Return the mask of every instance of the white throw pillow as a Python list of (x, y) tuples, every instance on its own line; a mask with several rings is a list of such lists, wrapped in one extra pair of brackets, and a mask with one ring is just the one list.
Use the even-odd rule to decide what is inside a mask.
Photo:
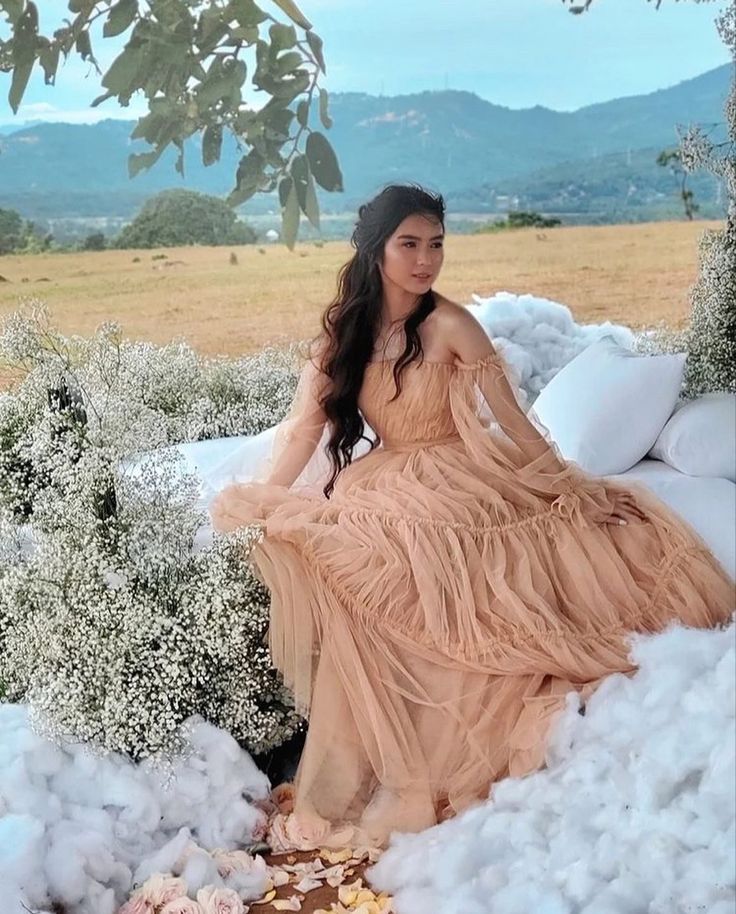
[(659, 435), (649, 455), (690, 476), (703, 477), (723, 477), (736, 482), (736, 395), (726, 392), (713, 392), (679, 405)]
[(534, 403), (534, 413), (548, 430), (565, 458), (574, 461), (593, 475), (607, 475), (625, 472), (648, 453), (671, 414), (678, 399), (686, 357), (685, 353), (654, 355), (643, 355), (621, 346), (608, 336), (587, 347), (563, 367), (544, 388)]

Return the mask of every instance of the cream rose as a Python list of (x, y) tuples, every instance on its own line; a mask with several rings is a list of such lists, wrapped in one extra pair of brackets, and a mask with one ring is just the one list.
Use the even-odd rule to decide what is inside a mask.
[(153, 904), (144, 896), (136, 893), (118, 909), (118, 914), (154, 914), (155, 908)]
[(236, 892), (231, 889), (206, 886), (198, 891), (197, 900), (204, 914), (244, 914), (245, 909), (242, 901)]
[(160, 909), (160, 914), (203, 914), (202, 908), (198, 902), (186, 896), (183, 896), (170, 901)]
[(146, 899), (155, 907), (160, 907), (187, 894), (187, 882), (179, 877), (175, 877), (169, 874), (155, 873), (142, 885), (136, 894)]

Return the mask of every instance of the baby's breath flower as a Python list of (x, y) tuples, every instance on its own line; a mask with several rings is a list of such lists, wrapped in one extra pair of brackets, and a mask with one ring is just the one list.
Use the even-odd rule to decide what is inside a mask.
[(268, 618), (268, 593), (244, 560), (262, 533), (257, 527), (214, 538), (208, 549), (194, 550), (195, 535), (208, 518), (197, 508), (198, 480), (182, 472), (176, 452), (152, 450), (189, 440), (259, 432), (281, 420), (289, 407), (297, 381), (294, 352), (270, 350), (240, 360), (202, 359), (184, 341), (161, 346), (124, 340), (117, 324), (105, 324), (90, 338), (65, 338), (52, 328), (45, 310), (38, 303), (7, 319), (0, 340), (0, 355), (27, 373), (11, 392), (0, 395), (0, 677), (7, 699), (29, 701), (36, 725), (49, 735), (84, 741), (139, 758), (163, 759), (184, 747), (183, 721), (195, 713), (228, 730), (257, 755), (286, 740), (303, 724), (272, 665), (264, 640)]

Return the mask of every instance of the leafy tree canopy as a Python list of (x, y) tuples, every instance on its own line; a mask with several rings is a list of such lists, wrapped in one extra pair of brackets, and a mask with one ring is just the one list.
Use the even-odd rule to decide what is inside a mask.
[(117, 240), (116, 246), (122, 248), (145, 248), (175, 246), (194, 244), (211, 245), (227, 245), (252, 243), (256, 241), (256, 234), (251, 227), (238, 219), (230, 206), (220, 198), (182, 189), (166, 190), (148, 200), (136, 218), (124, 228)]
[[(46, 84), (54, 85), (60, 61), (75, 53), (98, 69), (103, 92), (92, 104), (97, 105), (111, 98), (126, 107), (134, 95), (142, 94), (148, 102), (148, 113), (139, 119), (131, 137), (148, 142), (151, 151), (133, 154), (128, 161), (131, 177), (154, 164), (170, 144), (178, 149), (177, 170), (184, 174), (184, 140), (200, 134), (202, 162), (209, 165), (219, 160), (224, 132), (230, 131), (244, 148), (228, 203), (238, 206), (257, 192), (278, 190), (282, 213), (282, 235), (289, 247), (295, 244), (301, 212), (319, 229), (319, 212), (314, 183), (328, 191), (342, 191), (342, 175), (332, 146), (318, 127), (329, 128), (328, 95), (317, 83), (326, 70), (321, 39), (293, 0), (272, 0), (286, 20), (281, 22), (252, 0), (67, 0), (68, 16), (59, 2), (59, 26), (47, 34), (41, 34), (37, 4), (31, 0), (0, 0), (0, 8), (10, 28), (10, 37), (0, 41), (0, 69), (11, 73), (9, 103), (16, 113), (35, 65), (42, 68)], [(100, 70), (93, 46), (92, 26), (102, 24), (102, 40), (124, 35), (128, 39), (123, 49), (104, 73)], [(267, 98), (257, 109), (246, 104), (243, 95), (247, 82)], [(320, 124), (314, 124), (313, 102)]]

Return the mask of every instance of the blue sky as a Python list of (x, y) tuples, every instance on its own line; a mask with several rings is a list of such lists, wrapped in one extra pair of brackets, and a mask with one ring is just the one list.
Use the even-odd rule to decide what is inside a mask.
[[(664, 0), (659, 10), (648, 0), (596, 0), (588, 14), (573, 17), (559, 0), (302, 0), (301, 7), (324, 40), (328, 71), (324, 86), (332, 92), (355, 91), (391, 95), (446, 88), (469, 90), (490, 101), (516, 109), (540, 104), (558, 110), (573, 110), (592, 103), (667, 87), (729, 61), (728, 52), (717, 36), (713, 19), (726, 3)], [(28, 119), (91, 121), (106, 117), (133, 117), (145, 110), (139, 101), (125, 110), (111, 100), (94, 110), (87, 106), (100, 91), (94, 72), (76, 58), (60, 69), (56, 87), (46, 87), (38, 74), (33, 77), (18, 117), (13, 117), (7, 102), (8, 76), (0, 74), (0, 124), (19, 124)], [(67, 3), (62, 0), (38, 0), (42, 31), (51, 31), (59, 22)], [(117, 51), (107, 40), (97, 45), (101, 62), (108, 65)], [(275, 9), (265, 0), (264, 9)]]

